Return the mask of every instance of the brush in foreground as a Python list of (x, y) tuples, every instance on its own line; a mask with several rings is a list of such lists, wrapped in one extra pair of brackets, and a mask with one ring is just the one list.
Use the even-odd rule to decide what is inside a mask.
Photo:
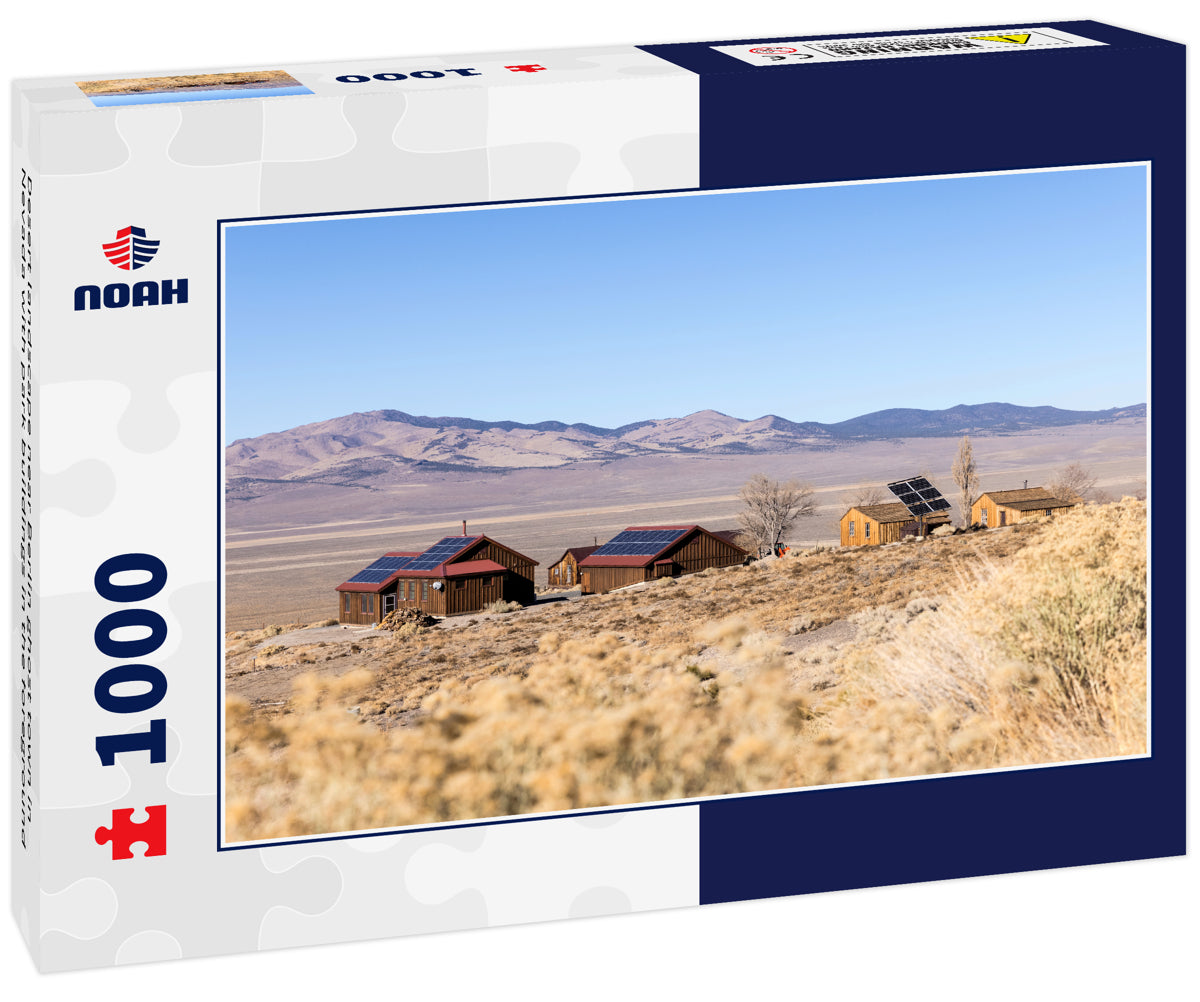
[(408, 725), (385, 731), (374, 725), (376, 707), (356, 702), (374, 678), (365, 670), (334, 679), (309, 675), (298, 680), (290, 713), (268, 720), (237, 699), (227, 707), (228, 837), (238, 840), (467, 819), (1141, 753), (1145, 750), (1146, 602), (1145, 503), (1127, 501), (1079, 510), (1062, 517), (1004, 564), (975, 569), (955, 596), (907, 613), (881, 609), (836, 666), (844, 681), (840, 697), (816, 711), (792, 681), (779, 640), (736, 618), (712, 627), (703, 639), (726, 650), (735, 668), (717, 675), (697, 669), (688, 647), (649, 651), (610, 634), (572, 639), (546, 633), (527, 677), (494, 677), (470, 686), (451, 681), (435, 690)]

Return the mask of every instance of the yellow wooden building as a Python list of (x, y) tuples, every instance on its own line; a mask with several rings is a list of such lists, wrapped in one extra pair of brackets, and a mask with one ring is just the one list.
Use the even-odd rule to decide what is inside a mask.
[[(840, 524), (840, 540), (842, 546), (867, 545), (879, 545), (901, 541), (906, 536), (917, 536), (918, 524), (905, 505), (899, 502), (879, 504), (853, 506), (842, 518)], [(924, 532), (927, 536), (932, 529), (950, 522), (949, 516), (943, 512), (925, 516), (923, 522)]]
[(988, 528), (1000, 527), (1043, 516), (1052, 517), (1083, 502), (1078, 498), (1072, 501), (1064, 500), (1055, 496), (1043, 487), (984, 492), (973, 504), (971, 510), (971, 523)]

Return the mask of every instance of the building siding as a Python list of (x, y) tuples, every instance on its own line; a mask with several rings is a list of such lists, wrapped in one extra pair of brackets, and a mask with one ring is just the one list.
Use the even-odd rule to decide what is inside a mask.
[(374, 625), (383, 619), (385, 605), (399, 609), (419, 609), (435, 616), (457, 615), (480, 611), (493, 601), (501, 598), (527, 605), (535, 600), (535, 562), (485, 538), (456, 557), (447, 567), (473, 560), (490, 560), (506, 568), (503, 572), (497, 570), (447, 578), (415, 577), (400, 577), (379, 593), (339, 592), (338, 620), (342, 623), (357, 625)]
[(614, 566), (610, 565), (588, 566), (586, 559), (580, 567), (581, 590), (583, 594), (597, 594), (660, 577), (674, 577), (698, 572), (709, 568), (735, 566), (744, 562), (747, 557), (746, 551), (701, 529), (686, 536), (645, 566)]

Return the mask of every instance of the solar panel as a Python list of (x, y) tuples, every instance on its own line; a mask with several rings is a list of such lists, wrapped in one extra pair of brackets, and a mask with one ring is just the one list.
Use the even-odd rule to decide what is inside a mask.
[(623, 530), (594, 552), (593, 556), (652, 556), (664, 549), (667, 545), (686, 534), (687, 529), (661, 529), (659, 530)]
[(430, 570), (452, 558), (470, 545), (476, 542), (483, 537), (475, 536), (451, 536), (444, 537), (417, 557), (412, 558), (406, 569), (413, 570)]
[(920, 476), (887, 484), (888, 488), (916, 519), (935, 512), (948, 510), (951, 506), (942, 496), (939, 490), (926, 478)]
[(380, 558), (348, 580), (352, 583), (381, 583), (389, 577), (397, 570), (404, 568), (412, 558), (406, 557), (393, 557)]

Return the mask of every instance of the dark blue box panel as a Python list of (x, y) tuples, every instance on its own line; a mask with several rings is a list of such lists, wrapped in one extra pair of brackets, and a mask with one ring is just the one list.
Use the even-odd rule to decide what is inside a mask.
[[(771, 67), (754, 67), (710, 48), (761, 39), (643, 47), (701, 74), (701, 185), (707, 189), (1145, 161), (1151, 162), (1153, 440), (1151, 493), (1178, 489), (1179, 478), (1163, 483), (1184, 450), (1184, 46), (1082, 20), (1047, 25), (1110, 44), (1076, 49), (903, 58)], [(1181, 543), (1175, 528), (1152, 537), (1152, 758), (934, 778), (701, 803), (701, 899), (705, 903), (1171, 855), (1185, 853), (1184, 574)], [(1005, 25), (953, 30), (1003, 33)]]

